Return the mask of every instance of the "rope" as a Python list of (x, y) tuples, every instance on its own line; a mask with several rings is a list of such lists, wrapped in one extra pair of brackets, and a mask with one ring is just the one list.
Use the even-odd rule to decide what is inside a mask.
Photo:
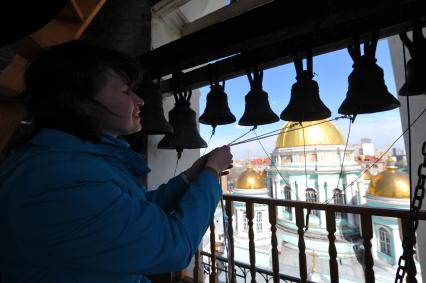
[[(389, 152), (389, 151), (393, 146), (406, 132), (410, 130), (410, 129), (417, 121), (426, 111), (426, 107), (416, 118), (408, 127), (408, 128), (404, 130), (402, 134), (396, 138), (396, 139), (376, 161), (369, 166), (363, 171), (362, 172), (360, 176), (359, 176), (342, 190), (345, 192), (347, 188), (354, 184), (357, 180), (361, 178), (368, 170), (380, 161), (383, 156), (385, 156), (385, 154)], [(324, 202), (322, 203), (325, 204), (329, 204), (330, 201), (334, 199), (334, 196)]]
[[(299, 197), (296, 192), (293, 191), (288, 181), (284, 178), (279, 170), (276, 166), (274, 162), (272, 162), (271, 156), (267, 152), (260, 140), (259, 138), (258, 141), (264, 152), (267, 156), (270, 161), (270, 163), (275, 169), (280, 176), (281, 178), (287, 185), (290, 189), (291, 192), (296, 196), (296, 200), (299, 200)], [(257, 138), (257, 134), (255, 130), (254, 133), (256, 136)]]

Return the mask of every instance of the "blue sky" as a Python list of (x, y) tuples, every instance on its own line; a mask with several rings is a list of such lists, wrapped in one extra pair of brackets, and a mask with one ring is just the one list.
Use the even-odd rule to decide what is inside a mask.
[[(313, 68), (315, 75), (314, 79), (318, 82), (320, 90), (320, 96), (322, 100), (332, 112), (332, 117), (340, 116), (337, 111), (340, 105), (345, 98), (348, 86), (347, 78), (352, 70), (352, 61), (346, 49), (336, 51), (319, 56), (313, 57)], [(402, 133), (399, 109), (372, 114), (358, 115), (355, 122), (351, 127), (350, 144), (357, 144), (364, 137), (373, 139), (376, 149), (384, 149), (395, 141)], [(226, 81), (225, 91), (228, 95), (229, 107), (238, 120), (234, 124), (218, 126), (215, 134), (210, 141), (208, 151), (215, 147), (226, 144), (247, 131), (251, 128), (238, 126), (238, 122), (244, 111), (244, 97), (249, 90), (248, 77), (244, 76)], [(296, 73), (292, 63), (263, 71), (263, 88), (269, 95), (269, 102), (274, 112), (279, 115), (289, 102), (291, 87), (295, 80)], [(377, 63), (384, 71), (386, 84), (390, 92), (396, 96), (396, 91), (388, 44), (386, 40), (379, 40), (376, 53)], [(242, 158), (264, 156), (263, 150), (257, 141), (232, 147), (232, 152), (235, 158)], [(272, 124), (259, 126), (256, 131), (258, 135), (278, 129), (287, 122), (281, 120)], [(200, 105), (200, 114), (205, 110), (206, 96), (211, 87), (201, 88)], [(335, 122), (345, 137), (347, 136), (349, 120), (343, 119)], [(211, 133), (211, 126), (200, 124), (200, 133), (207, 142)], [(261, 140), (268, 153), (273, 150), (275, 137)], [(403, 139), (401, 138), (395, 146), (403, 149)], [(253, 137), (252, 133), (245, 137)]]

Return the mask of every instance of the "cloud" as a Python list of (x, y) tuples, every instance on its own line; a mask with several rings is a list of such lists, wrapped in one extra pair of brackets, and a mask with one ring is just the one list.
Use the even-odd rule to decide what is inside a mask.
[[(349, 144), (359, 144), (362, 137), (363, 138), (368, 138), (372, 139), (376, 149), (385, 149), (388, 147), (398, 139), (398, 140), (393, 147), (397, 147), (404, 148), (404, 141), (403, 137), (399, 138), (403, 132), (399, 115), (394, 115), (392, 116), (378, 113), (373, 115), (358, 116), (355, 121), (351, 126), (351, 130), (349, 140)], [(338, 126), (345, 138), (347, 137), (349, 121), (345, 120), (336, 121), (336, 125)]]

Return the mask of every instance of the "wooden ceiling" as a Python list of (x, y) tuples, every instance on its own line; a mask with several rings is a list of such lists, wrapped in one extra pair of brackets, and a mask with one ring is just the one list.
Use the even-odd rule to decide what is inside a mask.
[[(291, 54), (311, 49), (314, 56), (346, 47), (352, 43), (353, 36), (358, 35), (363, 39), (368, 39), (371, 32), (378, 29), (382, 38), (397, 34), (403, 29), (408, 31), (411, 27), (413, 18), (421, 18), (424, 25), (426, 17), (426, 1), (412, 0), (319, 0), (315, 1), (307, 0), (292, 1), (276, 0), (183, 37), (179, 39), (141, 55), (139, 59), (144, 68), (155, 78), (167, 76), (176, 72), (184, 71), (181, 83), (184, 88), (197, 88), (208, 84), (213, 70), (220, 80), (232, 78), (243, 74), (246, 67), (256, 64), (263, 68), (273, 67), (291, 62)], [(171, 78), (162, 82), (161, 87), (161, 92), (170, 92), (172, 87)], [(204, 64), (217, 60), (213, 67)], [(190, 71), (183, 70), (194, 68)]]

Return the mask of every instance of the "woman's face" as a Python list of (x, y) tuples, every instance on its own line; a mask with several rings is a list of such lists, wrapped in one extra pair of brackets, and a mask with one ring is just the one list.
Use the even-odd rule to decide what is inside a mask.
[(109, 109), (112, 113), (102, 110), (99, 115), (102, 131), (106, 132), (115, 136), (131, 134), (141, 130), (140, 118), (139, 114), (140, 110), (144, 103), (143, 99), (135, 94), (127, 82), (113, 71), (109, 71), (106, 76), (107, 76), (105, 83), (99, 92), (94, 98), (96, 100)]

